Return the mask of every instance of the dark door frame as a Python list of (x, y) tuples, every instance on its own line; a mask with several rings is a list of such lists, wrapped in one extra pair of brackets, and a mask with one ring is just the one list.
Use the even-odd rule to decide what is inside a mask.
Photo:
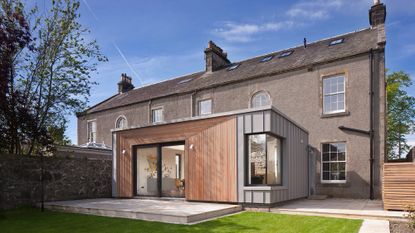
[(132, 146), (133, 156), (133, 167), (132, 165), (133, 173), (133, 195), (135, 196), (139, 196), (137, 192), (137, 150), (143, 148), (147, 148), (156, 147), (157, 151), (157, 193), (156, 197), (162, 197), (162, 147), (167, 146), (181, 145), (185, 145), (185, 141), (181, 140), (183, 141), (178, 141), (159, 143), (135, 145)]

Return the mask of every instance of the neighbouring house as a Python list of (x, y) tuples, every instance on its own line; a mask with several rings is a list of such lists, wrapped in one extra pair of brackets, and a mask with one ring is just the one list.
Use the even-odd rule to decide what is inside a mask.
[(337, 197), (358, 198), (381, 198), (382, 168), (385, 157), (385, 28), (386, 8), (384, 4), (375, 1), (369, 12), (370, 28), (344, 34), (237, 62), (231, 62), (221, 48), (210, 41), (205, 51), (206, 70), (134, 89), (131, 78), (122, 73), (117, 94), (78, 114), (78, 144), (99, 143), (111, 146), (113, 153), (113, 196), (127, 198), (138, 196), (156, 196), (183, 197), (187, 200), (271, 205), (283, 201), (321, 194)]

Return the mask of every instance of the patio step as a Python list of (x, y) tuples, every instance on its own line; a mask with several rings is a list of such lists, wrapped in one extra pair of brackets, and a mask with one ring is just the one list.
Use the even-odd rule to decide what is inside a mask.
[[(115, 200), (121, 204), (117, 206), (117, 203), (110, 203), (109, 205), (107, 200), (101, 204), (95, 200), (90, 202), (86, 200), (53, 202), (45, 203), (45, 208), (50, 210), (74, 213), (96, 215), (100, 216), (126, 218), (179, 224), (191, 224), (239, 212), (243, 209), (240, 205), (217, 204), (205, 203), (200, 203), (173, 201), (139, 200), (133, 199), (130, 204), (126, 205), (127, 200)], [(158, 203), (154, 205), (154, 208), (149, 208), (149, 203), (151, 207), (151, 202)], [(143, 202), (147, 202), (142, 208), (139, 207)], [(164, 204), (166, 208), (162, 208)], [(186, 208), (186, 212), (182, 210)]]

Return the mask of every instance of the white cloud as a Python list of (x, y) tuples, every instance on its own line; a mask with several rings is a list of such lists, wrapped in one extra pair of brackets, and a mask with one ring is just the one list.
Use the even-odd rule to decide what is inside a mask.
[(287, 11), (287, 16), (295, 18), (298, 17), (304, 18), (308, 20), (321, 20), (329, 18), (332, 11), (338, 9), (344, 5), (344, 0), (316, 0), (318, 1), (313, 1), (301, 2), (294, 5)]
[(290, 29), (294, 27), (299, 27), (304, 25), (304, 24), (319, 20), (329, 19), (332, 12), (341, 8), (344, 4), (346, 0), (317, 0), (315, 1), (303, 1), (292, 6), (287, 10), (285, 19), (278, 21), (274, 20), (266, 22), (258, 23), (228, 22), (224, 23), (224, 26), (217, 28), (212, 31), (213, 34), (227, 41), (234, 42), (248, 42), (256, 39), (256, 36), (262, 33), (271, 32), (276, 32), (285, 29)]
[(247, 42), (252, 40), (254, 35), (258, 34), (263, 32), (278, 31), (285, 28), (289, 28), (293, 26), (293, 21), (285, 21), (283, 22), (272, 22), (261, 24), (239, 24), (231, 22), (225, 23), (224, 27), (218, 28), (214, 30), (214, 34), (228, 41), (235, 42)]

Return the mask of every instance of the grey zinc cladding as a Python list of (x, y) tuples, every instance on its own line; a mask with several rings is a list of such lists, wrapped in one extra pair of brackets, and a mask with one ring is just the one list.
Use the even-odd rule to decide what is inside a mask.
[[(128, 92), (116, 95), (88, 109), (84, 113), (91, 113), (115, 108), (175, 94), (188, 93), (234, 82), (271, 75), (273, 75), (305, 67), (332, 61), (365, 53), (377, 48), (377, 29), (368, 28), (366, 29), (307, 44), (307, 48), (300, 46), (289, 49), (295, 51), (290, 56), (279, 58), (277, 57), (288, 49), (238, 62), (237, 63), (241, 65), (230, 73), (226, 67), (214, 72), (199, 72), (135, 89)], [(339, 38), (344, 38), (344, 43), (334, 46), (329, 46), (330, 42)], [(267, 62), (259, 62), (265, 57), (275, 55), (276, 57)]]
[[(237, 135), (238, 185), (238, 201), (243, 203), (258, 204), (270, 204), (305, 197), (308, 195), (308, 132), (302, 128), (290, 119), (274, 108), (268, 110), (254, 111), (238, 115), (237, 122)], [(272, 134), (282, 139), (282, 186), (245, 186), (246, 180), (245, 162), (247, 154), (246, 147), (246, 135), (254, 133), (264, 133)]]

